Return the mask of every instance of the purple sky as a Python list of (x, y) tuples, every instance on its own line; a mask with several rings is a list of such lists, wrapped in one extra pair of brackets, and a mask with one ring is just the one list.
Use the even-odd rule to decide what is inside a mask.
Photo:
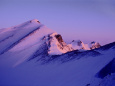
[(111, 42), (115, 41), (115, 1), (113, 0), (0, 0), (0, 28), (4, 28), (9, 27), (20, 24), (26, 21), (33, 19), (38, 19), (38, 20), (49, 28), (54, 30), (58, 33), (59, 33), (63, 36), (64, 40), (68, 42), (68, 41), (77, 40), (79, 39), (84, 42), (95, 41), (99, 42), (102, 44), (110, 43)]

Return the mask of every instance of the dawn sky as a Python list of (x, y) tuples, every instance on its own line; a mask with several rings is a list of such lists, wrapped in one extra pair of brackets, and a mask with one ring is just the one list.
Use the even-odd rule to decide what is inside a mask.
[(77, 40), (79, 39), (84, 42), (95, 41), (99, 42), (102, 44), (110, 43), (111, 42), (115, 41), (114, 39), (115, 35), (115, 1), (113, 0), (0, 0), (0, 28), (5, 28), (17, 25), (32, 19), (38, 19), (38, 20), (49, 28), (55, 30), (55, 31), (63, 36), (64, 40), (68, 42), (74, 40), (72, 39)]

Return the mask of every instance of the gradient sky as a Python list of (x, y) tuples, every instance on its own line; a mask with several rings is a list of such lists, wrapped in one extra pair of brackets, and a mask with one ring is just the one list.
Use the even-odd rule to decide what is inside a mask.
[(0, 0), (0, 28), (4, 28), (14, 26), (22, 23), (32, 19), (38, 19), (38, 20), (49, 28), (54, 30), (58, 33), (61, 34), (66, 42), (72, 41), (73, 39), (76, 40), (80, 39), (80, 40), (84, 42), (95, 41), (99, 42), (102, 44), (110, 43), (111, 42), (115, 41), (115, 1), (113, 0)]

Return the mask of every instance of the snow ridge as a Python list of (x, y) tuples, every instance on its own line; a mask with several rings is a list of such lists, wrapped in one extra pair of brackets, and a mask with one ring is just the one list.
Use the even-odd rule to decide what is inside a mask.
[[(12, 44), (0, 53), (0, 55), (3, 54), (12, 48), (19, 43), (25, 38), (37, 30), (40, 29), (41, 26), (39, 26), (39, 27), (35, 29), (31, 32), (30, 32), (23, 37), (18, 40)], [(11, 37), (14, 35), (10, 36)], [(8, 36), (7, 39), (9, 38)]]

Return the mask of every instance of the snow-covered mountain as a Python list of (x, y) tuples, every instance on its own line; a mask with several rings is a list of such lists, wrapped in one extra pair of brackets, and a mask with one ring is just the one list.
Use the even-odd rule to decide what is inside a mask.
[(71, 47), (75, 50), (89, 50), (93, 49), (98, 48), (101, 46), (98, 42), (94, 42), (94, 41), (88, 44), (81, 42), (83, 41), (78, 40), (74, 40), (68, 45)]
[[(66, 44), (63, 40), (60, 34), (58, 34), (54, 31), (48, 28), (39, 22), (38, 20), (34, 19), (35, 20), (28, 21), (20, 25), (18, 25), (14, 27), (2, 29), (0, 31), (0, 86), (115, 86), (114, 80), (115, 76), (115, 42), (114, 42), (98, 48), (97, 49), (98, 43), (91, 42), (91, 46), (95, 47), (90, 50), (86, 49), (85, 51), (74, 50), (71, 46)], [(79, 41), (78, 45), (76, 49), (81, 49), (83, 42)]]
[(34, 19), (35, 20), (28, 21), (20, 25), (9, 28), (3, 29), (0, 33), (0, 54), (2, 54), (8, 52), (13, 52), (29, 50), (29, 48), (32, 48), (33, 52), (32, 53), (37, 51), (38, 48), (41, 47), (43, 48), (45, 45), (46, 51), (47, 49), (48, 54), (60, 54), (65, 53), (69, 51), (73, 51), (72, 50), (63, 40), (61, 36), (61, 35), (58, 34), (54, 31), (48, 28), (39, 22), (38, 20)]

